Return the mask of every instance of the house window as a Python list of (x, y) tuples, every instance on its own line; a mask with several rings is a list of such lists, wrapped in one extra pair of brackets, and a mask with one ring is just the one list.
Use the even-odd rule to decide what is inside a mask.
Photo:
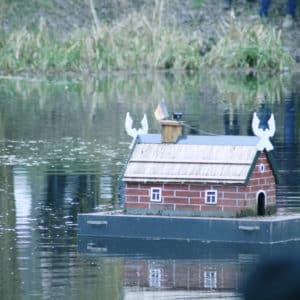
[(216, 289), (217, 287), (217, 272), (215, 271), (205, 271), (204, 274), (204, 288), (212, 289)]
[(265, 171), (265, 166), (262, 162), (259, 166), (259, 169), (260, 173), (264, 173)]
[(216, 204), (217, 202), (217, 191), (215, 190), (207, 190), (205, 193), (205, 203), (208, 204)]
[(149, 286), (152, 287), (157, 288), (161, 287), (162, 271), (160, 268), (150, 268), (149, 271)]
[(161, 188), (157, 188), (153, 187), (152, 189), (151, 187), (150, 196), (150, 200), (156, 202), (160, 202), (161, 200), (161, 195), (162, 193)]

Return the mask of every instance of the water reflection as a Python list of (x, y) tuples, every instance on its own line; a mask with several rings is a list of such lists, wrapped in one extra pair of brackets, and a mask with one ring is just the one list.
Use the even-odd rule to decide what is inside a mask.
[(92, 258), (100, 260), (106, 257), (123, 257), (123, 275), (124, 299), (147, 299), (153, 297), (161, 299), (183, 296), (187, 299), (200, 298), (214, 298), (234, 299), (240, 297), (240, 287), (249, 270), (249, 266), (258, 260), (258, 254), (253, 254), (242, 247), (215, 243), (209, 244), (194, 242), (151, 241), (110, 239), (100, 239), (80, 237), (78, 244), (80, 252)]
[(297, 109), (299, 101), (299, 93), (296, 92), (298, 86), (284, 85), (282, 94), (283, 106), (283, 139), (277, 142), (278, 151), (278, 164), (281, 170), (283, 182), (278, 192), (278, 206), (285, 211), (292, 210), (296, 211), (299, 206), (299, 187), (298, 180), (300, 173), (298, 144), (296, 134), (298, 127), (296, 120), (299, 113)]
[[(239, 74), (192, 74), (186, 75), (178, 73), (170, 74), (148, 73), (144, 74), (107, 77), (94, 80), (54, 79), (37, 82), (0, 80), (0, 294), (9, 299), (131, 299), (145, 297), (192, 297), (212, 298), (217, 295), (229, 298), (239, 298), (238, 286), (250, 268), (258, 259), (283, 250), (275, 247), (242, 247), (207, 245), (176, 244), (165, 242), (139, 245), (133, 241), (123, 244), (101, 240), (78, 241), (79, 254), (77, 250), (77, 213), (119, 208), (123, 189), (119, 184), (119, 176), (127, 157), (131, 140), (124, 131), (124, 121), (127, 110), (137, 122), (143, 114), (147, 112), (150, 132), (158, 132), (160, 128), (152, 113), (162, 97), (166, 99), (169, 112), (181, 111), (185, 122), (191, 126), (188, 133), (211, 134), (251, 134), (250, 120), (254, 111), (265, 105), (275, 114), (277, 130), (274, 140), (276, 159), (280, 173), (285, 180), (277, 189), (281, 214), (289, 210), (297, 211), (300, 202), (300, 191), (297, 183), (300, 175), (298, 148), (299, 127), (299, 74), (283, 78), (279, 76), (271, 77), (260, 75), (243, 76)], [(292, 245), (298, 251), (300, 246)]]
[(88, 257), (100, 261), (108, 257), (123, 257), (123, 270), (124, 299), (147, 299), (153, 297), (161, 299), (167, 299), (183, 295), (188, 299), (195, 297), (202, 299), (213, 298), (231, 299), (240, 298), (243, 285), (254, 265), (272, 257), (281, 257), (295, 255), (299, 252), (300, 246), (299, 242), (271, 245), (267, 245), (216, 243), (205, 243), (189, 241), (176, 241), (158, 240), (154, 241), (133, 239), (121, 239), (86, 237), (80, 236), (78, 242), (79, 252)]
[(225, 260), (226, 261), (215, 260), (213, 262), (198, 260), (169, 260), (165, 261), (157, 260), (140, 260), (136, 261), (130, 260), (125, 260), (124, 265), (124, 275), (125, 299), (137, 299), (142, 296), (147, 295), (161, 299), (177, 297), (180, 293), (189, 299), (195, 297), (200, 298), (223, 298), (228, 299), (239, 298), (238, 294), (235, 295), (233, 292), (238, 290), (238, 286), (243, 278), (243, 272), (237, 266), (235, 261)]
[(239, 119), (238, 118), (238, 113), (236, 110), (231, 113), (229, 109), (225, 109), (227, 110), (224, 110), (224, 117), (223, 115), (224, 123), (224, 130), (225, 135), (239, 135), (240, 131)]
[(4, 296), (8, 295), (13, 299), (21, 299), (21, 283), (19, 269), (20, 258), (18, 251), (18, 243), (16, 231), (16, 214), (15, 205), (13, 197), (13, 176), (12, 167), (6, 167), (0, 166), (0, 181), (1, 185), (0, 194), (0, 271), (0, 295)]
[(28, 290), (35, 290), (34, 283), (31, 279), (34, 274), (34, 266), (38, 261), (37, 257), (33, 255), (35, 246), (33, 236), (34, 222), (32, 208), (33, 205), (32, 200), (32, 190), (28, 175), (24, 167), (13, 167), (13, 176), (14, 198), (16, 210), (16, 227), (18, 259), (18, 271), (22, 288)]

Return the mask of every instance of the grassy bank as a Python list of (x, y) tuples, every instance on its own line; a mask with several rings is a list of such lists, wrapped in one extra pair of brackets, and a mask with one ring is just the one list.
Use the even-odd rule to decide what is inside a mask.
[(254, 68), (260, 70), (275, 72), (291, 66), (295, 63), (294, 60), (289, 53), (285, 51), (281, 39), (281, 32), (272, 27), (258, 23), (250, 25), (235, 21), (234, 17), (232, 17), (229, 23), (225, 23), (219, 40), (216, 46), (206, 55), (206, 64), (213, 66), (218, 66), (224, 68)]
[(67, 38), (61, 39), (49, 34), (45, 22), (41, 19), (39, 27), (36, 33), (24, 29), (14, 31), (8, 35), (2, 34), (0, 44), (1, 55), (0, 60), (0, 68), (10, 73), (25, 71), (36, 71), (40, 72), (55, 71), (68, 71), (81, 72), (85, 70), (91, 71), (130, 70), (155, 68), (156, 69), (197, 69), (200, 65), (199, 49), (201, 45), (201, 38), (187, 34), (174, 25), (162, 26), (162, 16), (163, 2), (161, 1), (155, 8), (151, 15), (133, 13), (125, 19), (114, 24), (101, 23), (92, 9), (95, 25), (88, 29), (77, 30), (70, 34)]
[(34, 32), (24, 28), (7, 33), (0, 31), (0, 69), (5, 73), (13, 74), (24, 72), (46, 73), (51, 72), (91, 72), (121, 70), (168, 69), (190, 69), (197, 70), (203, 65), (220, 68), (253, 68), (259, 70), (265, 70), (278, 71), (293, 64), (293, 60), (290, 55), (284, 51), (281, 43), (280, 32), (263, 25), (246, 25), (235, 22), (233, 18), (230, 23), (220, 26), (224, 29), (217, 43), (210, 48), (206, 47), (201, 35), (188, 29), (182, 30), (173, 22), (163, 22), (164, 1), (157, 0), (153, 10), (139, 13), (132, 13), (124, 19), (110, 23), (100, 22), (93, 4), (93, 0), (89, 0), (91, 13), (94, 25), (89, 28), (81, 28), (74, 31), (63, 38), (50, 34), (44, 19), (40, 18), (40, 24)]

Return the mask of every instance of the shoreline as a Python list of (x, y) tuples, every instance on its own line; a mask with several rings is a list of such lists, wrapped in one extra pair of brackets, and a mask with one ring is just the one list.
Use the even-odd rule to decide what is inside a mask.
[[(86, 43), (85, 39), (78, 37), (71, 41), (70, 47), (59, 36), (69, 37), (76, 31), (71, 28), (66, 29), (58, 20), (57, 27), (52, 28), (53, 18), (45, 12), (40, 17), (36, 16), (34, 27), (40, 31), (35, 34), (28, 30), (26, 24), (23, 28), (33, 41), (24, 47), (34, 48), (40, 46), (43, 51), (50, 51), (42, 56), (35, 50), (36, 54), (18, 58), (20, 53), (16, 51), (16, 57), (3, 53), (4, 63), (2, 69), (8, 63), (5, 75), (27, 73), (51, 75), (68, 74), (79, 74), (96, 76), (100, 73), (109, 74), (119, 72), (127, 72), (134, 73), (147, 72), (155, 70), (176, 71), (181, 69), (168, 52), (165, 53), (164, 61), (159, 65), (155, 66), (156, 59), (149, 59), (149, 54), (147, 53), (140, 57), (140, 61), (135, 62), (136, 66), (128, 64), (123, 56), (129, 55), (125, 47), (123, 55), (114, 58), (108, 51), (102, 58), (94, 55), (93, 59), (78, 60), (74, 58), (88, 53), (89, 43), (82, 48), (77, 48), (76, 43), (81, 42)], [(189, 0), (184, 2), (177, 0), (171, 2), (162, 0), (158, 6), (153, 8), (160, 11), (153, 13), (153, 17), (158, 18), (159, 23), (171, 25), (161, 30), (169, 36), (168, 30), (175, 21), (179, 30), (171, 32), (176, 40), (176, 35), (181, 36), (181, 32), (189, 32), (190, 40), (194, 42), (199, 41), (199, 53), (197, 58), (196, 53), (184, 54), (180, 60), (186, 60), (182, 67), (186, 64), (191, 64), (191, 70), (197, 71), (199, 63), (194, 60), (203, 60), (220, 39), (224, 30), (224, 24), (228, 24), (232, 18), (233, 12), (223, 10), (223, 1), (218, 0), (204, 1), (198, 8), (195, 4), (196, 0)], [(283, 18), (281, 5), (274, 0), (266, 28), (275, 29), (281, 37), (284, 50), (292, 56), (298, 62), (291, 70), (284, 66), (258, 71), (267, 73), (294, 72), (300, 69), (299, 61), (300, 57), (298, 46), (300, 39), (299, 21), (297, 17), (294, 27), (287, 31), (281, 28), (281, 23)], [(241, 24), (251, 27), (260, 23), (257, 18), (253, 21), (252, 17), (257, 15), (258, 1), (251, 3), (246, 3), (236, 0), (234, 4), (234, 19), (237, 23), (236, 28)], [(119, 11), (115, 12), (115, 18), (102, 24), (110, 24), (107, 30), (115, 30), (119, 25), (126, 24), (121, 19), (127, 11), (137, 15), (148, 16), (152, 4), (137, 6), (135, 11), (133, 5), (127, 7), (120, 5)], [(76, 22), (71, 10), (67, 20), (74, 20), (82, 34), (89, 31), (94, 24), (91, 15), (81, 27), (80, 20)], [(110, 13), (109, 9), (105, 9), (105, 3), (97, 6), (96, 11), (100, 20), (105, 20)], [(62, 58), (50, 57), (51, 48), (49, 42), (53, 38)], [(150, 47), (164, 47), (173, 40), (162, 42), (158, 40)], [(83, 14), (88, 17), (91, 13), (87, 5), (82, 4)], [(190, 46), (185, 46), (178, 53), (193, 51)], [(243, 72), (252, 73), (259, 72), (255, 69), (248, 68)], [(134, 61), (136, 53), (132, 51), (130, 58)], [(157, 23), (150, 15), (151, 26)], [(8, 35), (13, 28), (9, 26), (5, 31)], [(94, 69), (97, 60), (102, 67)], [(125, 61), (121, 65), (115, 64), (120, 59)], [(100, 42), (96, 39), (91, 43), (95, 45)], [(38, 57), (41, 61), (34, 62), (34, 57)], [(110, 64), (104, 60), (113, 60)], [(120, 42), (117, 37), (114, 42)], [(22, 50), (22, 55), (28, 55)], [(92, 34), (88, 38), (95, 38)], [(40, 43), (37, 39), (41, 39), (42, 47)], [(134, 24), (140, 26), (144, 23)], [(57, 33), (52, 33), (55, 28)], [(112, 3), (110, 9), (114, 8)], [(132, 21), (140, 19), (133, 18)], [(16, 38), (21, 38), (22, 34)], [(171, 47), (168, 51), (173, 51)], [(226, 67), (226, 71), (231, 70)], [(188, 72), (190, 67), (187, 65)]]

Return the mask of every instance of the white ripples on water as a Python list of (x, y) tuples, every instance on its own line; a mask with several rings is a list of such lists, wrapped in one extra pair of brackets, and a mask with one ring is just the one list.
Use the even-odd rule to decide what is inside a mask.
[(105, 160), (107, 164), (114, 166), (121, 166), (120, 161), (115, 161), (119, 156), (119, 149), (115, 149), (110, 146), (103, 144), (99, 144), (96, 140), (90, 141), (85, 141), (79, 138), (62, 138), (54, 142), (41, 140), (19, 141), (10, 140), (0, 141), (0, 164), (10, 166), (19, 166), (39, 168), (48, 168), (48, 172), (57, 174), (60, 173), (67, 173), (74, 174), (78, 173), (83, 174), (91, 174), (99, 172), (99, 169), (102, 161)]
[(27, 273), (32, 273), (33, 271), (32, 264), (33, 266), (35, 260), (34, 253), (35, 246), (32, 234), (33, 222), (35, 221), (32, 215), (32, 192), (28, 176), (23, 166), (18, 168), (14, 168), (13, 174), (14, 196), (16, 211), (16, 230), (18, 253), (19, 275), (20, 273), (21, 281), (24, 286), (31, 286), (31, 276)]

